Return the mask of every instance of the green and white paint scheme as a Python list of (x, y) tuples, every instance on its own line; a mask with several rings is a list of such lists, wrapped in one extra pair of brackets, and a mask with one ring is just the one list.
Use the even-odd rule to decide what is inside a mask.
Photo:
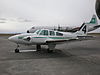
[[(57, 43), (58, 44), (59, 44), (71, 41), (75, 41), (80, 40), (80, 37), (87, 37), (88, 26), (86, 25), (82, 25), (79, 31), (78, 31), (74, 33), (63, 32), (57, 31), (46, 29), (40, 29), (33, 33), (27, 33), (15, 35), (8, 38), (9, 40), (17, 44), (33, 45), (35, 45), (37, 46), (37, 50), (41, 49), (41, 45), (48, 45), (48, 52), (52, 51), (55, 47)], [(15, 52), (19, 52), (18, 46), (16, 50), (15, 48)]]
[(93, 15), (91, 20), (90, 23), (91, 24), (98, 24), (97, 20), (96, 15)]
[(88, 32), (98, 29), (100, 26), (99, 24), (98, 26), (98, 21), (96, 15), (93, 15), (90, 22), (89, 23), (85, 23), (88, 27)]

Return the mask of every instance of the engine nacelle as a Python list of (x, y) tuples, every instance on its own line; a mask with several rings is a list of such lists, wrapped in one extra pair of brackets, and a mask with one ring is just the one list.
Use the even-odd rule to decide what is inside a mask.
[(28, 41), (32, 40), (31, 39), (31, 37), (29, 36), (25, 37), (24, 36), (23, 40)]

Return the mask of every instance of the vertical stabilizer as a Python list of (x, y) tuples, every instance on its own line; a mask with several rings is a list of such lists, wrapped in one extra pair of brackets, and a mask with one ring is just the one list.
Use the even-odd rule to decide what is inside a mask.
[(80, 27), (79, 31), (78, 31), (74, 33), (78, 36), (83, 36), (87, 35), (88, 29), (88, 24), (87, 26), (84, 22), (83, 25)]
[(98, 23), (96, 15), (93, 15), (91, 20), (90, 23), (91, 24), (96, 24), (97, 26)]

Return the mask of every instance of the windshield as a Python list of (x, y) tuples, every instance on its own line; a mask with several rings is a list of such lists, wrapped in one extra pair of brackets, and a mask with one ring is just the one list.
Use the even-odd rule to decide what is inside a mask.
[(40, 34), (38, 33), (42, 30), (37, 30), (33, 33)]

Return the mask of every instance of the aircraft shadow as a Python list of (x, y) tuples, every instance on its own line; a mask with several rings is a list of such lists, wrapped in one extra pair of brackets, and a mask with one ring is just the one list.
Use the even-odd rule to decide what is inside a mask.
[[(67, 52), (65, 53), (61, 50), (55, 49), (54, 52), (50, 53), (47, 52), (47, 49), (43, 48), (42, 49), (41, 51), (31, 51), (27, 52), (29, 51), (25, 52), (16, 53), (12, 52), (9, 52), (7, 57), (4, 59), (2, 59), (3, 61), (6, 60), (4, 61), (9, 60), (23, 60), (28, 59), (26, 60), (31, 59), (43, 59), (54, 58), (58, 58), (69, 57), (73, 56), (71, 53)], [(1, 59), (0, 58), (0, 60), (1, 60)]]

